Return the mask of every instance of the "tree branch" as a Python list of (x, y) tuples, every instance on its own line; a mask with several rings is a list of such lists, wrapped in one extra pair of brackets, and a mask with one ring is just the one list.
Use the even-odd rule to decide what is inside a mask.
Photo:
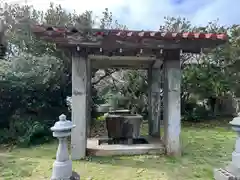
[(109, 71), (105, 70), (105, 75), (101, 76), (99, 79), (92, 83), (92, 85), (96, 85), (97, 84), (104, 79), (109, 76), (110, 76), (118, 70), (113, 69), (115, 70)]

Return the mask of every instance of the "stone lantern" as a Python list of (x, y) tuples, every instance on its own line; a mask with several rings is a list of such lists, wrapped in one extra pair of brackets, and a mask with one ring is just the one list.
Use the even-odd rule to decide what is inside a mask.
[(59, 121), (55, 123), (53, 127), (51, 127), (51, 131), (53, 131), (53, 136), (59, 139), (59, 143), (56, 155), (56, 159), (53, 165), (53, 168), (51, 180), (68, 180), (75, 179), (77, 178), (73, 178), (72, 167), (72, 162), (69, 158), (68, 148), (67, 137), (71, 135), (71, 131), (75, 126), (71, 121), (67, 120), (66, 121), (66, 116), (63, 114), (59, 116)]
[(230, 164), (226, 167), (224, 169), (220, 168), (221, 169), (214, 170), (214, 179), (217, 180), (240, 180), (240, 113), (238, 113), (238, 117), (235, 117), (231, 122), (230, 120), (230, 125), (231, 125), (233, 130), (237, 132), (237, 136), (235, 145), (235, 149), (232, 154), (232, 160)]

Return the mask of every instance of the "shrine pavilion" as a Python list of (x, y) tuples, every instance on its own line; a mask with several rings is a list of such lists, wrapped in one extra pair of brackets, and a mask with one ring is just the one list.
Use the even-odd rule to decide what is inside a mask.
[[(181, 72), (180, 57), (181, 53), (201, 53), (203, 48), (214, 48), (226, 42), (228, 37), (224, 34), (200, 33), (187, 32), (181, 33), (167, 32), (111, 30), (92, 29), (87, 33), (83, 33), (74, 27), (56, 27), (39, 25), (32, 27), (33, 33), (41, 39), (55, 43), (57, 47), (65, 51), (70, 51), (72, 56), (72, 122), (77, 126), (73, 130), (71, 138), (72, 154), (72, 159), (81, 159), (86, 156), (87, 144), (87, 126), (91, 118), (90, 111), (90, 105), (91, 72), (92, 68), (98, 69), (113, 68), (144, 69), (148, 70), (149, 89), (149, 93), (148, 97), (149, 101), (149, 136), (157, 138), (162, 138), (162, 143), (167, 154), (172, 155), (181, 155), (181, 149), (180, 137), (181, 127)], [(161, 77), (164, 81), (163, 86), (164, 95), (163, 106), (164, 137), (160, 137), (160, 125), (161, 115), (160, 111), (161, 103), (160, 95), (161, 89)]]

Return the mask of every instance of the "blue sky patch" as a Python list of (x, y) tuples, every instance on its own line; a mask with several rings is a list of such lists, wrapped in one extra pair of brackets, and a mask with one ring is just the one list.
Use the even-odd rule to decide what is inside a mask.
[[(109, 8), (110, 11), (113, 12), (114, 17), (122, 24), (126, 25), (130, 29), (158, 30), (159, 26), (164, 23), (164, 16), (180, 17), (184, 17), (191, 21), (195, 25), (206, 25), (208, 22), (219, 19), (219, 23), (222, 25), (240, 24), (240, 13), (239, 9), (240, 5), (240, 0), (100, 0), (102, 1), (96, 0), (79, 1), (71, 0), (52, 0), (50, 1), (56, 4), (61, 4), (61, 6), (69, 11), (76, 10), (77, 13), (81, 13), (87, 10), (92, 10), (96, 18), (100, 17), (105, 8)], [(49, 6), (50, 0), (30, 0), (28, 1), (22, 1), (23, 3), (27, 2), (30, 6), (31, 5), (40, 10), (46, 10)], [(15, 0), (5, 0), (5, 2), (15, 2)]]

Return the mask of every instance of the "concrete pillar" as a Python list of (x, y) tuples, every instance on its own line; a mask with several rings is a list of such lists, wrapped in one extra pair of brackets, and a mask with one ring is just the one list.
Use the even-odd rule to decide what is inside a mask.
[(72, 156), (72, 160), (76, 160), (85, 158), (86, 154), (87, 134), (87, 121), (89, 113), (87, 112), (89, 111), (88, 106), (88, 90), (89, 88), (87, 87), (88, 83), (88, 77), (87, 79), (88, 74), (87, 69), (88, 69), (87, 64), (87, 57), (85, 56), (80, 56), (77, 54), (73, 54), (72, 61), (72, 121), (76, 126), (72, 133), (71, 138)]
[(164, 142), (166, 147), (166, 151), (168, 155), (181, 155), (180, 135), (181, 127), (181, 96), (180, 98), (181, 92), (181, 78), (180, 55), (180, 51), (176, 50), (169, 50), (163, 52), (164, 54), (164, 98), (163, 102), (164, 114), (163, 113), (164, 119)]
[(161, 92), (161, 69), (159, 68), (154, 68), (150, 67), (148, 73), (148, 79), (149, 93), (148, 97), (149, 105), (149, 128), (149, 135), (155, 137), (160, 137), (160, 130), (161, 112), (161, 100), (160, 96)]
[(72, 162), (69, 158), (68, 148), (67, 137), (70, 136), (71, 132), (71, 130), (76, 126), (70, 121), (66, 120), (66, 116), (62, 114), (62, 115), (59, 116), (59, 121), (55, 123), (55, 124), (51, 129), (53, 132), (53, 136), (58, 138), (59, 139), (59, 143), (56, 155), (56, 159), (53, 165), (52, 175), (51, 180), (66, 180), (75, 179), (77, 178), (73, 177), (72, 168)]

